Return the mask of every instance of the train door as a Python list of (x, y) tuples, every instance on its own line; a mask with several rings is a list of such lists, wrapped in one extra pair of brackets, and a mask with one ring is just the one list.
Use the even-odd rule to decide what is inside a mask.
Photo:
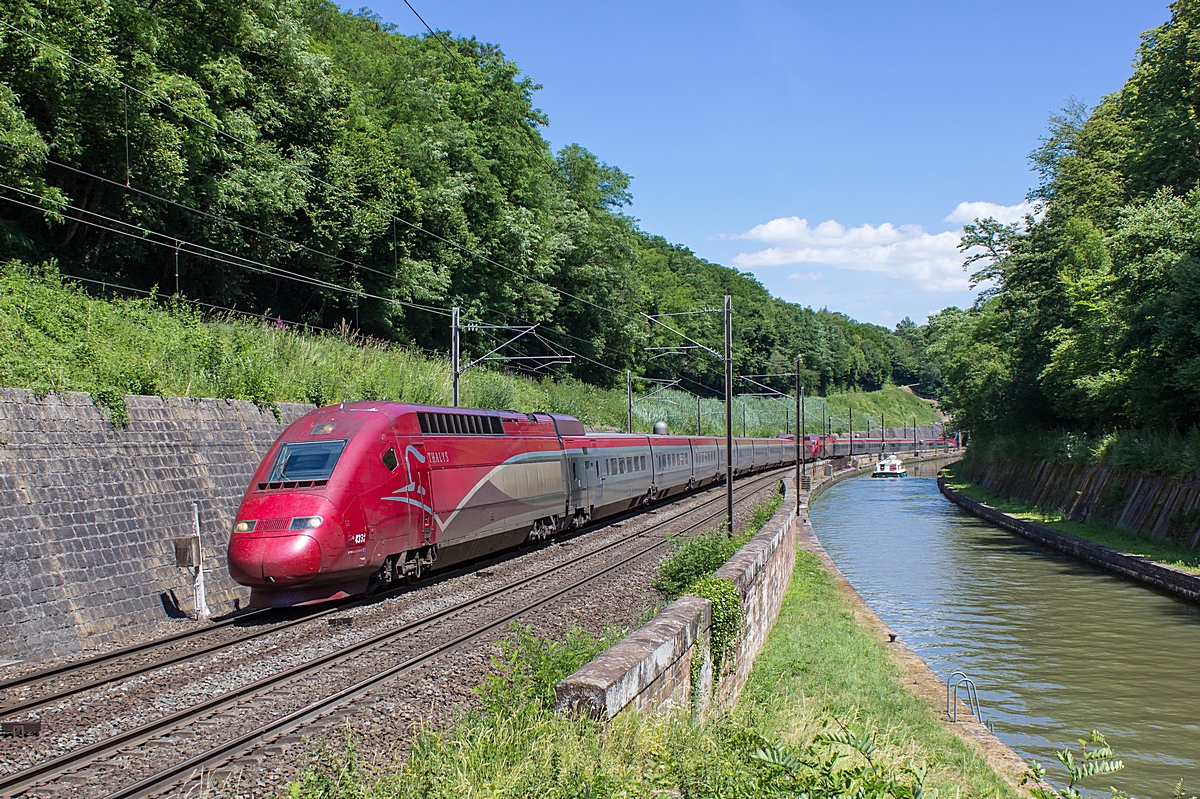
[(408, 478), (400, 462), (400, 446), (392, 435), (381, 435), (375, 451), (379, 461), (371, 460), (362, 465), (363, 473), (373, 477), (377, 474), (387, 474), (381, 489), (363, 494), (360, 498), (366, 525), (362, 529), (366, 536), (365, 543), (369, 545), (371, 562), (376, 563), (406, 546), (409, 533), (408, 521), (413, 513), (406, 505), (390, 500), (393, 492), (404, 487)]
[(593, 473), (594, 469), (592, 458), (584, 447), (581, 453), (570, 456), (570, 466), (571, 504), (572, 508), (588, 511), (593, 504), (591, 496), (594, 479)]
[(589, 441), (585, 472), (590, 484), (589, 490), (590, 494), (590, 508), (599, 508), (604, 504), (605, 482), (603, 469), (605, 465), (600, 456), (601, 450), (596, 449), (596, 441)]
[(410, 478), (407, 493), (411, 500), (408, 504), (414, 509), (415, 526), (418, 540), (413, 544), (420, 546), (435, 542), (433, 510), (432, 482), (430, 476), (430, 466), (423, 443), (414, 442), (408, 445), (405, 452), (405, 458)]

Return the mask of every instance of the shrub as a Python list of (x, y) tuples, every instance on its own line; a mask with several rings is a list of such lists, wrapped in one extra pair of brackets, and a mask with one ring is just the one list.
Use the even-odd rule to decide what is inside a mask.
[(707, 599), (712, 603), (711, 644), (715, 692), (722, 670), (725, 657), (739, 642), (741, 637), (743, 616), (740, 596), (735, 585), (729, 580), (706, 576), (700, 578), (687, 587), (685, 594)]
[(500, 653), (492, 658), (493, 671), (476, 690), (488, 713), (510, 713), (519, 708), (534, 706), (552, 711), (555, 703), (554, 687), (560, 681), (584, 665), (622, 636), (620, 631), (608, 630), (598, 639), (580, 627), (572, 628), (561, 642), (533, 635), (531, 627), (513, 623), (508, 636), (500, 641)]
[(698, 579), (711, 574), (719, 568), (749, 540), (749, 536), (727, 537), (721, 533), (714, 532), (687, 539), (679, 539), (673, 542), (674, 552), (660, 563), (653, 586), (669, 599), (673, 599), (683, 594), (688, 587)]

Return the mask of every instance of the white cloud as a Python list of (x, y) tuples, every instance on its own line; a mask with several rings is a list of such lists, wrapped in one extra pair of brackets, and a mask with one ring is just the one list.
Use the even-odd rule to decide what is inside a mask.
[[(921, 289), (929, 291), (960, 291), (969, 289), (968, 273), (963, 268), (964, 254), (958, 250), (960, 230), (928, 233), (919, 225), (869, 224), (848, 228), (832, 219), (811, 227), (807, 219), (793, 216), (774, 219), (735, 237), (759, 241), (771, 246), (756, 251), (739, 253), (732, 261), (738, 268), (748, 269), (810, 263), (883, 274), (896, 279), (916, 282)], [(993, 217), (1004, 223), (1018, 221), (1039, 209), (1028, 203), (1006, 206), (985, 202), (962, 202), (945, 218), (946, 222), (970, 224), (975, 218)], [(795, 280), (822, 278), (822, 272), (798, 272), (788, 277)]]
[(881, 273), (893, 278), (916, 281), (922, 289), (936, 291), (955, 291), (969, 288), (962, 257), (958, 250), (959, 232), (926, 233), (920, 225), (865, 225), (849, 229), (831, 219), (812, 228), (806, 219), (789, 217), (777, 219), (755, 227), (740, 237), (777, 245), (765, 249), (737, 255), (732, 262), (741, 269), (806, 263), (825, 264), (842, 268)]
[(959, 202), (957, 207), (951, 213), (945, 217), (943, 221), (962, 224), (970, 224), (976, 220), (991, 217), (1004, 224), (1009, 224), (1022, 221), (1026, 215), (1031, 214), (1040, 217), (1042, 209), (1027, 201), (1017, 205), (1005, 206), (984, 201), (972, 202)]

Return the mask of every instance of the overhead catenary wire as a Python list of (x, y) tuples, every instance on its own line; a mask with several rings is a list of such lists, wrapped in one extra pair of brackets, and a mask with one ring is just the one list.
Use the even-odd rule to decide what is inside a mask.
[[(77, 211), (116, 225), (120, 225), (139, 231), (141, 235), (86, 220), (81, 217), (71, 217), (75, 221), (159, 247), (181, 251), (194, 256), (315, 287), (339, 291), (356, 297), (373, 299), (417, 308), (424, 311), (449, 316), (449, 311), (429, 306), (424, 306), (393, 298), (380, 296), (313, 277), (296, 273), (249, 258), (185, 240), (177, 237), (72, 205), (66, 205), (64, 209)], [(0, 194), (0, 199), (38, 211), (44, 214), (56, 213), (55, 209), (20, 201)], [(53, 203), (53, 199), (37, 193), (0, 182), (0, 188), (15, 191), (26, 196)]]
[[(74, 62), (127, 90), (144, 97), (155, 105), (170, 109), (181, 116), (247, 148), (251, 151), (270, 158), (278, 158), (279, 154), (263, 149), (181, 109), (159, 97), (154, 96), (133, 86), (122, 79), (86, 62), (67, 51), (0, 18), (0, 24), (17, 34), (55, 51)], [(472, 257), (518, 276), (527, 281), (539, 284), (562, 296), (574, 299), (619, 317), (637, 321), (633, 315), (609, 308), (569, 293), (495, 260), (394, 214), (389, 214), (392, 220), (428, 236)], [(365, 207), (369, 207), (368, 203), (354, 193), (318, 177), (308, 176), (315, 182)]]
[[(226, 217), (154, 193), (144, 189), (107, 178), (97, 174), (53, 159), (45, 158), (43, 162), (62, 169), (147, 197), (214, 220), (235, 226), (241, 230), (284, 244), (298, 248), (310, 253), (368, 272), (398, 281), (398, 276), (337, 255), (327, 253), (294, 240), (264, 231)], [(0, 147), (19, 153), (19, 148), (5, 142), (0, 142)], [(424, 307), (428, 310), (434, 310), (435, 306), (423, 306), (413, 303), (413, 307)]]

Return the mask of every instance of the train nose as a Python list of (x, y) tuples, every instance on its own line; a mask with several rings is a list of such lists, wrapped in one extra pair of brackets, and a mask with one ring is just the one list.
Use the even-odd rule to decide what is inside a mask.
[(299, 584), (310, 580), (319, 573), (321, 564), (321, 550), (319, 542), (307, 533), (264, 538), (235, 538), (230, 544), (228, 552), (228, 564), (231, 576), (240, 584), (251, 586), (276, 585), (282, 586)]

